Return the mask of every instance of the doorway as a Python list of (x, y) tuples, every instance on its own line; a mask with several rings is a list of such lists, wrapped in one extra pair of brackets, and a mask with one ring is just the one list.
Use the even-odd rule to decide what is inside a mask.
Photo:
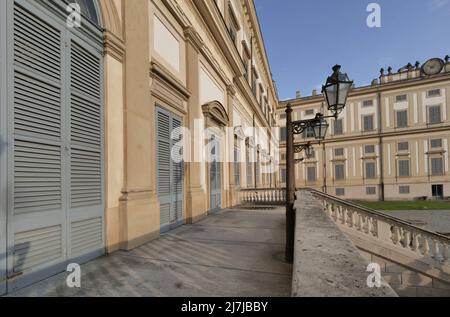
[(432, 185), (432, 197), (439, 200), (443, 200), (444, 198), (444, 186), (442, 185)]

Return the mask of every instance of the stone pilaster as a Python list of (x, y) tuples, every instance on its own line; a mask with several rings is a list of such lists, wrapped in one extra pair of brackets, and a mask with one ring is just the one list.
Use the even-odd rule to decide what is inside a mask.
[[(195, 120), (202, 119), (202, 108), (200, 104), (199, 95), (200, 88), (199, 73), (200, 64), (199, 63), (199, 54), (202, 44), (201, 40), (198, 35), (192, 27), (187, 27), (184, 32), (186, 40), (187, 72), (187, 87), (191, 95), (188, 102), (188, 125), (193, 137), (195, 129)], [(194, 161), (195, 157), (194, 152), (203, 151), (202, 144), (198, 144), (192, 140), (191, 145), (191, 154), (192, 162), (188, 163), (186, 176), (188, 180), (187, 197), (187, 223), (193, 223), (207, 215), (207, 199), (205, 189), (203, 185), (204, 181), (200, 178), (204, 175), (201, 170), (203, 167), (201, 163)]]
[[(234, 170), (234, 130), (229, 129), (228, 131), (232, 131), (231, 135), (227, 135), (228, 139), (229, 138), (227, 147), (228, 147), (230, 152), (228, 158), (232, 160), (228, 163), (229, 181), (229, 189), (226, 189), (227, 207), (231, 207), (236, 205), (236, 196), (237, 198)], [(227, 85), (227, 108), (229, 119), (229, 127), (233, 127), (234, 121), (234, 100), (236, 93), (236, 91), (233, 85)]]
[(125, 105), (124, 118), (124, 185), (120, 202), (119, 215), (120, 245), (121, 249), (129, 250), (160, 236), (160, 220), (159, 205), (155, 190), (156, 174), (154, 143), (155, 137), (155, 129), (154, 106), (149, 106), (150, 98), (150, 84), (149, 69), (144, 65), (149, 65), (150, 52), (149, 41), (149, 13), (147, 0), (136, 0), (132, 1), (123, 1), (124, 32), (126, 40), (124, 96)]

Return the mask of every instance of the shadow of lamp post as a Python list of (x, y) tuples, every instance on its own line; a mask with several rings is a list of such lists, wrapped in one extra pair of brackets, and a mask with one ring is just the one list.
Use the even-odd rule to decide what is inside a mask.
[(286, 183), (286, 251), (285, 258), (287, 262), (292, 263), (294, 258), (295, 222), (295, 213), (294, 204), (296, 199), (295, 194), (295, 164), (304, 160), (302, 159), (295, 159), (295, 154), (305, 151), (306, 157), (310, 157), (313, 153), (311, 143), (304, 145), (298, 144), (294, 144), (294, 135), (302, 134), (307, 129), (312, 128), (314, 131), (315, 138), (319, 143), (325, 140), (326, 134), (329, 127), (327, 119), (332, 118), (337, 119), (339, 115), (345, 108), (348, 95), (353, 83), (346, 74), (340, 72), (341, 66), (336, 64), (333, 68), (333, 74), (327, 79), (326, 83), (321, 90), (325, 97), (329, 111), (333, 115), (327, 116), (320, 113), (316, 114), (315, 118), (308, 120), (292, 121), (292, 108), (291, 104), (287, 104), (286, 115), (287, 138), (286, 143), (286, 155), (287, 163), (286, 174), (287, 178)]

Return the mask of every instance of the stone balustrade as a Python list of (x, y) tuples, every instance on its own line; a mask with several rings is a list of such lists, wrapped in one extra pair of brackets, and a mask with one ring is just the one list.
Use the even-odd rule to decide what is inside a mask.
[(261, 189), (244, 189), (240, 190), (240, 200), (241, 204), (254, 205), (284, 205), (286, 201), (286, 188), (271, 188)]
[(414, 258), (422, 258), (435, 265), (440, 266), (445, 266), (449, 265), (449, 254), (450, 238), (418, 227), (410, 224), (406, 222), (371, 209), (360, 206), (314, 190), (310, 190), (313, 195), (322, 202), (324, 209), (334, 222), (346, 231), (362, 234), (368, 238), (375, 239), (382, 243), (388, 244), (390, 248), (403, 252), (414, 254)]

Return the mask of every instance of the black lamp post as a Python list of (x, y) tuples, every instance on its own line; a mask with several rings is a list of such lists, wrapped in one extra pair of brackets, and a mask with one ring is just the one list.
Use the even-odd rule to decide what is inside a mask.
[(334, 115), (328, 116), (318, 113), (315, 118), (308, 120), (292, 121), (292, 108), (290, 104), (287, 105), (286, 114), (286, 125), (287, 129), (286, 150), (287, 157), (286, 182), (286, 252), (285, 257), (286, 261), (292, 263), (294, 256), (295, 224), (295, 218), (296, 210), (294, 209), (295, 199), (295, 164), (303, 161), (303, 159), (295, 160), (294, 154), (304, 151), (308, 159), (312, 154), (311, 142), (305, 145), (298, 144), (294, 144), (294, 135), (302, 134), (307, 128), (312, 128), (316, 139), (319, 143), (325, 140), (329, 125), (326, 119), (331, 118), (337, 119), (339, 115), (345, 107), (349, 92), (353, 84), (347, 75), (340, 72), (341, 66), (337, 65), (333, 67), (333, 74), (328, 79), (322, 90), (328, 105), (328, 110)]

